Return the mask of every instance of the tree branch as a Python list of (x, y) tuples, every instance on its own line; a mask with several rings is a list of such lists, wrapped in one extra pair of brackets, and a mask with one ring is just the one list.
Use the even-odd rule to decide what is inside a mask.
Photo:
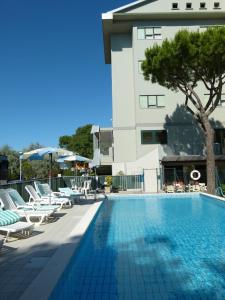
[(188, 85), (187, 86), (188, 88), (191, 92), (190, 96), (191, 95), (193, 94), (195, 98), (197, 101), (197, 103), (199, 107), (197, 108), (197, 105), (196, 108), (200, 111), (202, 111), (203, 113), (204, 109), (204, 108), (200, 99), (196, 92), (193, 90), (192, 86)]
[(188, 89), (185, 87), (187, 86), (183, 87), (182, 88), (181, 84), (178, 84), (178, 87), (180, 90), (181, 91), (186, 95), (186, 103), (188, 102), (187, 98), (188, 96), (189, 101), (190, 99), (193, 105), (194, 105), (197, 110), (199, 110), (198, 104), (194, 99), (192, 96), (192, 93), (188, 93)]
[(203, 78), (205, 77), (201, 77), (201, 79), (205, 86), (207, 90), (211, 91), (211, 89), (208, 85), (205, 79)]
[(219, 80), (219, 83), (217, 89), (217, 93), (214, 95), (216, 95), (216, 99), (209, 110), (208, 110), (206, 114), (207, 114), (208, 117), (214, 110), (215, 110), (218, 105), (220, 100), (221, 100), (222, 88), (223, 85), (222, 80), (222, 75)]

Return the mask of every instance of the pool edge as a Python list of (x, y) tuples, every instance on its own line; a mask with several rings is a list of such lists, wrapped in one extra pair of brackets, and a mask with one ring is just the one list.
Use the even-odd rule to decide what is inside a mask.
[(103, 202), (103, 201), (92, 204), (94, 205), (90, 207), (90, 208), (85, 214), (80, 221), (68, 235), (66, 240), (59, 248), (47, 264), (34, 280), (27, 288), (24, 292), (19, 299), (22, 300), (40, 300), (40, 299), (44, 300), (49, 298), (57, 283), (75, 251), (88, 228), (97, 213)]

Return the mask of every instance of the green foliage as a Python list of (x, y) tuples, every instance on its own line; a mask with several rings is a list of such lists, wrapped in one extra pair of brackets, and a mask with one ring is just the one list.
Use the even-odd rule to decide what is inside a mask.
[[(88, 124), (84, 126), (77, 129), (75, 134), (71, 136), (61, 136), (59, 139), (59, 146), (72, 151), (77, 152), (85, 157), (92, 158), (93, 156), (92, 135), (90, 134), (92, 125)], [(40, 161), (36, 161), (22, 160), (22, 176), (24, 180), (29, 180), (33, 178), (47, 178), (49, 175), (49, 171), (50, 167), (49, 164), (49, 160), (50, 159), (46, 158)], [(4, 145), (0, 150), (0, 154), (8, 156), (9, 166), (9, 180), (19, 180), (19, 152), (14, 150), (7, 145)], [(52, 169), (52, 177), (57, 176), (57, 174), (61, 172), (59, 168), (59, 164), (53, 160)], [(22, 150), (25, 152), (44, 147), (46, 147), (38, 143), (34, 143)], [(75, 174), (70, 170), (64, 170), (64, 174), (73, 175)]]
[(9, 167), (9, 180), (14, 180), (19, 179), (19, 153), (7, 145), (4, 146), (0, 148), (0, 153), (1, 155), (5, 155), (8, 157)]
[(72, 141), (73, 136), (72, 136), (64, 135), (66, 136), (61, 136), (59, 139), (59, 145), (62, 149), (63, 148), (70, 150), (69, 147), (70, 149), (70, 143), (71, 145)]
[(61, 136), (59, 139), (59, 146), (62, 147), (86, 157), (91, 158), (93, 157), (93, 142), (91, 132), (90, 134), (92, 125), (91, 124), (87, 124), (87, 125), (77, 128), (77, 129), (74, 135), (70, 136), (66, 135), (67, 136)]
[(221, 184), (222, 190), (225, 195), (225, 184)]
[[(25, 160), (22, 161), (22, 172), (23, 178), (24, 180), (28, 180), (34, 178), (40, 178), (38, 179), (47, 178), (49, 175), (50, 166), (50, 162), (47, 157), (42, 160), (38, 161), (34, 160), (33, 161)], [(30, 144), (27, 148), (23, 150), (23, 152), (27, 152), (33, 150), (46, 147), (38, 143), (34, 143), (36, 144)], [(57, 176), (58, 173), (60, 173), (59, 164), (53, 160), (52, 167), (52, 177)]]
[[(225, 84), (225, 26), (208, 28), (204, 33), (183, 30), (177, 33), (173, 40), (164, 40), (160, 46), (156, 44), (152, 47), (146, 50), (145, 55), (145, 59), (142, 64), (143, 75), (146, 80), (151, 80), (152, 83), (157, 83), (173, 91), (181, 91), (185, 96), (185, 108), (194, 118), (198, 122), (206, 137), (207, 163), (207, 191), (212, 194), (215, 192), (215, 160), (213, 148), (213, 138), (214, 130), (209, 121), (209, 117), (219, 104), (221, 97), (223, 85)], [(199, 84), (203, 85), (208, 95), (203, 97), (196, 88)]]
[(225, 27), (212, 27), (202, 33), (196, 32), (190, 32), (186, 30), (178, 32), (173, 40), (164, 40), (161, 46), (155, 44), (152, 48), (146, 49), (145, 54), (146, 58), (142, 65), (144, 76), (146, 80), (150, 80), (154, 83), (158, 83), (163, 86), (176, 91), (182, 86), (187, 86), (189, 83), (192, 87), (196, 86), (198, 81), (203, 81), (206, 83), (210, 84), (212, 80), (217, 80), (225, 71)]
[(111, 185), (112, 187), (112, 176), (106, 176), (105, 178), (106, 186), (110, 187)]

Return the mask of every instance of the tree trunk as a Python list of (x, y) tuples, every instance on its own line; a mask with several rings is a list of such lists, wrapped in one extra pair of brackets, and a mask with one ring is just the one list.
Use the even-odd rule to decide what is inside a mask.
[(214, 144), (214, 130), (211, 125), (208, 119), (208, 117), (204, 117), (203, 119), (203, 123), (205, 128), (206, 146), (207, 156), (206, 164), (207, 174), (207, 193), (211, 194), (215, 194), (215, 163)]

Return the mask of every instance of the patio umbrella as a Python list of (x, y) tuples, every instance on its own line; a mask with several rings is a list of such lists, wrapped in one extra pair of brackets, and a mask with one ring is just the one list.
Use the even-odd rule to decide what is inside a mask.
[(23, 153), (20, 157), (20, 159), (24, 159), (25, 160), (27, 159), (31, 161), (34, 160), (43, 160), (45, 157), (49, 157), (50, 164), (49, 177), (49, 184), (51, 189), (52, 164), (53, 160), (53, 158), (55, 159), (61, 157), (65, 157), (73, 154), (73, 152), (65, 149), (59, 148), (49, 147), (45, 147), (43, 148), (36, 149), (28, 152)]
[(70, 155), (63, 158), (65, 162), (66, 161), (70, 161), (75, 162), (75, 161), (84, 162), (90, 162), (91, 160), (85, 157), (81, 156), (77, 154), (73, 155)]
[(57, 162), (61, 163), (68, 162), (87, 162), (87, 163), (91, 161), (91, 160), (83, 156), (76, 154), (72, 154), (74, 155), (68, 155), (68, 156), (57, 159)]

